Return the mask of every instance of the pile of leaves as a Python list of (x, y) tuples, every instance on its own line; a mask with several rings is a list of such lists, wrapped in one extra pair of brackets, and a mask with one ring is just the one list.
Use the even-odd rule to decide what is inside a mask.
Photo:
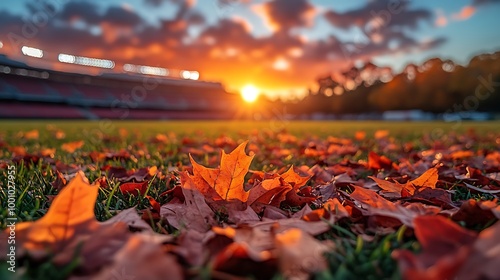
[[(38, 153), (31, 153), (2, 141), (3, 155), (11, 157), (1, 162), (2, 168), (15, 163), (20, 177), (27, 170), (38, 170), (39, 176), (31, 180), (49, 180), (36, 203), (44, 202), (49, 208), (38, 207), (29, 215), (18, 213), (19, 219), (27, 221), (16, 224), (17, 267), (19, 274), (28, 277), (56, 277), (78, 279), (177, 279), (194, 278), (237, 279), (251, 276), (260, 279), (283, 277), (292, 279), (327, 278), (379, 278), (398, 276), (407, 279), (498, 279), (500, 252), (500, 204), (500, 162), (499, 135), (492, 135), (482, 138), (473, 134), (451, 137), (446, 142), (423, 140), (420, 149), (410, 142), (398, 142), (385, 131), (378, 131), (371, 140), (361, 131), (353, 139), (330, 137), (322, 140), (315, 137), (300, 139), (285, 132), (275, 133), (274, 143), (254, 134), (246, 135), (251, 141), (236, 141), (226, 135), (201, 144), (190, 138), (182, 139), (165, 164), (127, 168), (127, 163), (132, 162), (139, 166), (142, 160), (154, 157), (140, 141), (121, 150), (81, 151), (84, 141), (62, 143), (61, 150), (89, 159), (80, 165), (64, 163), (54, 157), (55, 149), (40, 149)], [(178, 140), (176, 136), (157, 135), (148, 141), (161, 150)], [(8, 228), (0, 236), (1, 258), (5, 258), (8, 248)], [(35, 194), (26, 187), (18, 196), (18, 206)], [(479, 144), (490, 143), (482, 149), (474, 149), (472, 143)], [(171, 159), (179, 155), (177, 163)]]

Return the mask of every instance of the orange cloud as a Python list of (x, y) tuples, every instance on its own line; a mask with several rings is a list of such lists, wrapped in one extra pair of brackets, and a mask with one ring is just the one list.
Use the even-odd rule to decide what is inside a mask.
[(473, 16), (475, 14), (476, 10), (476, 8), (472, 6), (466, 6), (462, 8), (460, 12), (453, 15), (453, 19), (461, 21), (466, 20)]
[(251, 23), (246, 19), (242, 17), (238, 16), (233, 16), (232, 15), (231, 20), (244, 26), (245, 30), (247, 33), (251, 33), (253, 29), (253, 27)]
[(268, 15), (268, 13), (264, 4), (256, 4), (251, 6), (251, 10), (257, 15), (263, 19), (264, 24), (268, 30), (273, 31), (273, 32), (278, 30), (279, 29), (279, 25), (278, 25), (274, 22), (272, 20)]
[(446, 16), (444, 15), (442, 11), (438, 11), (437, 13), (437, 17), (435, 21), (435, 25), (439, 27), (443, 27), (447, 25), (448, 24), (448, 20)]

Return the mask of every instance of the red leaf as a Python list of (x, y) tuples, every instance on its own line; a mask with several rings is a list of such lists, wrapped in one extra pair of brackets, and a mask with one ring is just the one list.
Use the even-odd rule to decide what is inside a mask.
[(67, 181), (62, 174), (62, 173), (56, 170), (56, 180), (50, 184), (52, 185), (54, 189), (59, 190), (59, 191), (66, 186), (67, 182)]
[(119, 186), (120, 190), (122, 194), (127, 194), (136, 196), (140, 193), (143, 196), (146, 192), (148, 187), (149, 181), (145, 181), (141, 183), (124, 183)]
[(373, 191), (357, 186), (354, 186), (355, 189), (353, 193), (350, 194), (350, 198), (371, 206), (375, 208), (393, 210), (396, 208), (393, 202), (391, 202), (378, 195), (378, 194)]
[(489, 228), (482, 231), (479, 236), (465, 262), (457, 275), (456, 279), (498, 279), (500, 274), (500, 268), (499, 264), (500, 256), (500, 223), (498, 222)]
[(160, 213), (160, 207), (161, 207), (159, 203), (152, 197), (148, 195), (148, 196), (145, 197), (149, 200), (150, 204), (155, 212), (158, 213)]
[(451, 194), (445, 190), (441, 189), (436, 189), (426, 188), (422, 190), (415, 193), (409, 200), (415, 201), (419, 201), (439, 206), (445, 209), (449, 209), (455, 207), (451, 199)]
[(424, 250), (431, 250), (434, 252), (445, 253), (464, 245), (471, 244), (475, 239), (477, 235), (473, 232), (465, 229), (446, 218), (441, 216), (421, 216), (414, 219), (415, 233), (418, 240), (422, 245)]
[(459, 211), (452, 215), (452, 219), (455, 221), (463, 221), (469, 226), (485, 225), (495, 219), (500, 219), (500, 205), (497, 204), (497, 199), (490, 201), (477, 201), (473, 199), (469, 199), (469, 200), (463, 203), (460, 208)]
[(168, 221), (169, 224), (179, 229), (183, 227), (196, 230), (200, 232), (205, 232), (209, 230), (212, 225), (216, 225), (217, 223), (214, 218), (214, 213), (210, 207), (207, 204), (203, 195), (199, 191), (192, 180), (188, 176), (184, 176), (184, 182), (182, 185), (182, 190), (185, 201), (181, 202), (179, 199), (175, 199), (166, 204), (162, 205), (160, 209), (161, 216)]
[(397, 169), (397, 166), (393, 164), (391, 160), (384, 156), (380, 156), (374, 152), (371, 151), (368, 156), (368, 168), (373, 170), (386, 169), (390, 170), (392, 168)]
[(397, 250), (393, 252), (393, 257), (398, 260), (400, 269), (405, 279), (436, 279), (454, 279), (455, 274), (460, 270), (461, 266), (466, 259), (470, 250), (469, 246), (476, 240), (476, 234), (459, 226), (455, 223), (441, 216), (421, 216), (414, 219), (416, 237), (423, 247), (423, 252), (417, 256), (406, 250)]
[(392, 198), (399, 198), (403, 196), (408, 194), (411, 195), (414, 193), (415, 189), (412, 184), (405, 184), (395, 183), (380, 179), (373, 176), (372, 176), (367, 177), (373, 180), (377, 183), (377, 185), (383, 190), (379, 193), (385, 197)]

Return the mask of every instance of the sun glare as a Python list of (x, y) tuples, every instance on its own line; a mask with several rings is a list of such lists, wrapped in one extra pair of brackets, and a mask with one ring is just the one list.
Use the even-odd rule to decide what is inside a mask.
[(251, 85), (247, 85), (242, 88), (241, 93), (243, 100), (250, 103), (255, 101), (258, 97), (259, 95), (259, 91), (255, 86)]

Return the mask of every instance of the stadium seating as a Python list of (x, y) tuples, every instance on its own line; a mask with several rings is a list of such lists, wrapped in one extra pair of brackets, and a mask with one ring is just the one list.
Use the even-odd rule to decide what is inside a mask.
[[(235, 115), (235, 111), (240, 101), (238, 96), (226, 93), (220, 84), (195, 81), (161, 79), (152, 87), (148, 87), (143, 84), (142, 79), (129, 79), (117, 76), (111, 77), (89, 76), (51, 71), (39, 69), (51, 74), (47, 77), (22, 75), (20, 71), (8, 73), (0, 73), (0, 118), (61, 118), (76, 119), (80, 118), (95, 119), (103, 118), (116, 119), (227, 119)], [(31, 73), (37, 72), (31, 69)]]
[(230, 112), (211, 111), (175, 110), (158, 110), (115, 108), (90, 108), (90, 113), (101, 119), (141, 119), (145, 120), (152, 119), (161, 119), (165, 120), (172, 119), (229, 119), (234, 117), (234, 113)]
[(36, 95), (43, 96), (48, 94), (44, 82), (37, 79), (34, 83), (30, 78), (25, 78), (21, 76), (9, 75), (5, 75), (4, 82), (15, 88), (16, 92), (26, 95)]
[(75, 107), (69, 106), (62, 104), (49, 104), (33, 103), (19, 102), (15, 103), (11, 102), (2, 102), (0, 105), (0, 118), (42, 118), (65, 119), (81, 119), (87, 117), (85, 113), (80, 109)]

